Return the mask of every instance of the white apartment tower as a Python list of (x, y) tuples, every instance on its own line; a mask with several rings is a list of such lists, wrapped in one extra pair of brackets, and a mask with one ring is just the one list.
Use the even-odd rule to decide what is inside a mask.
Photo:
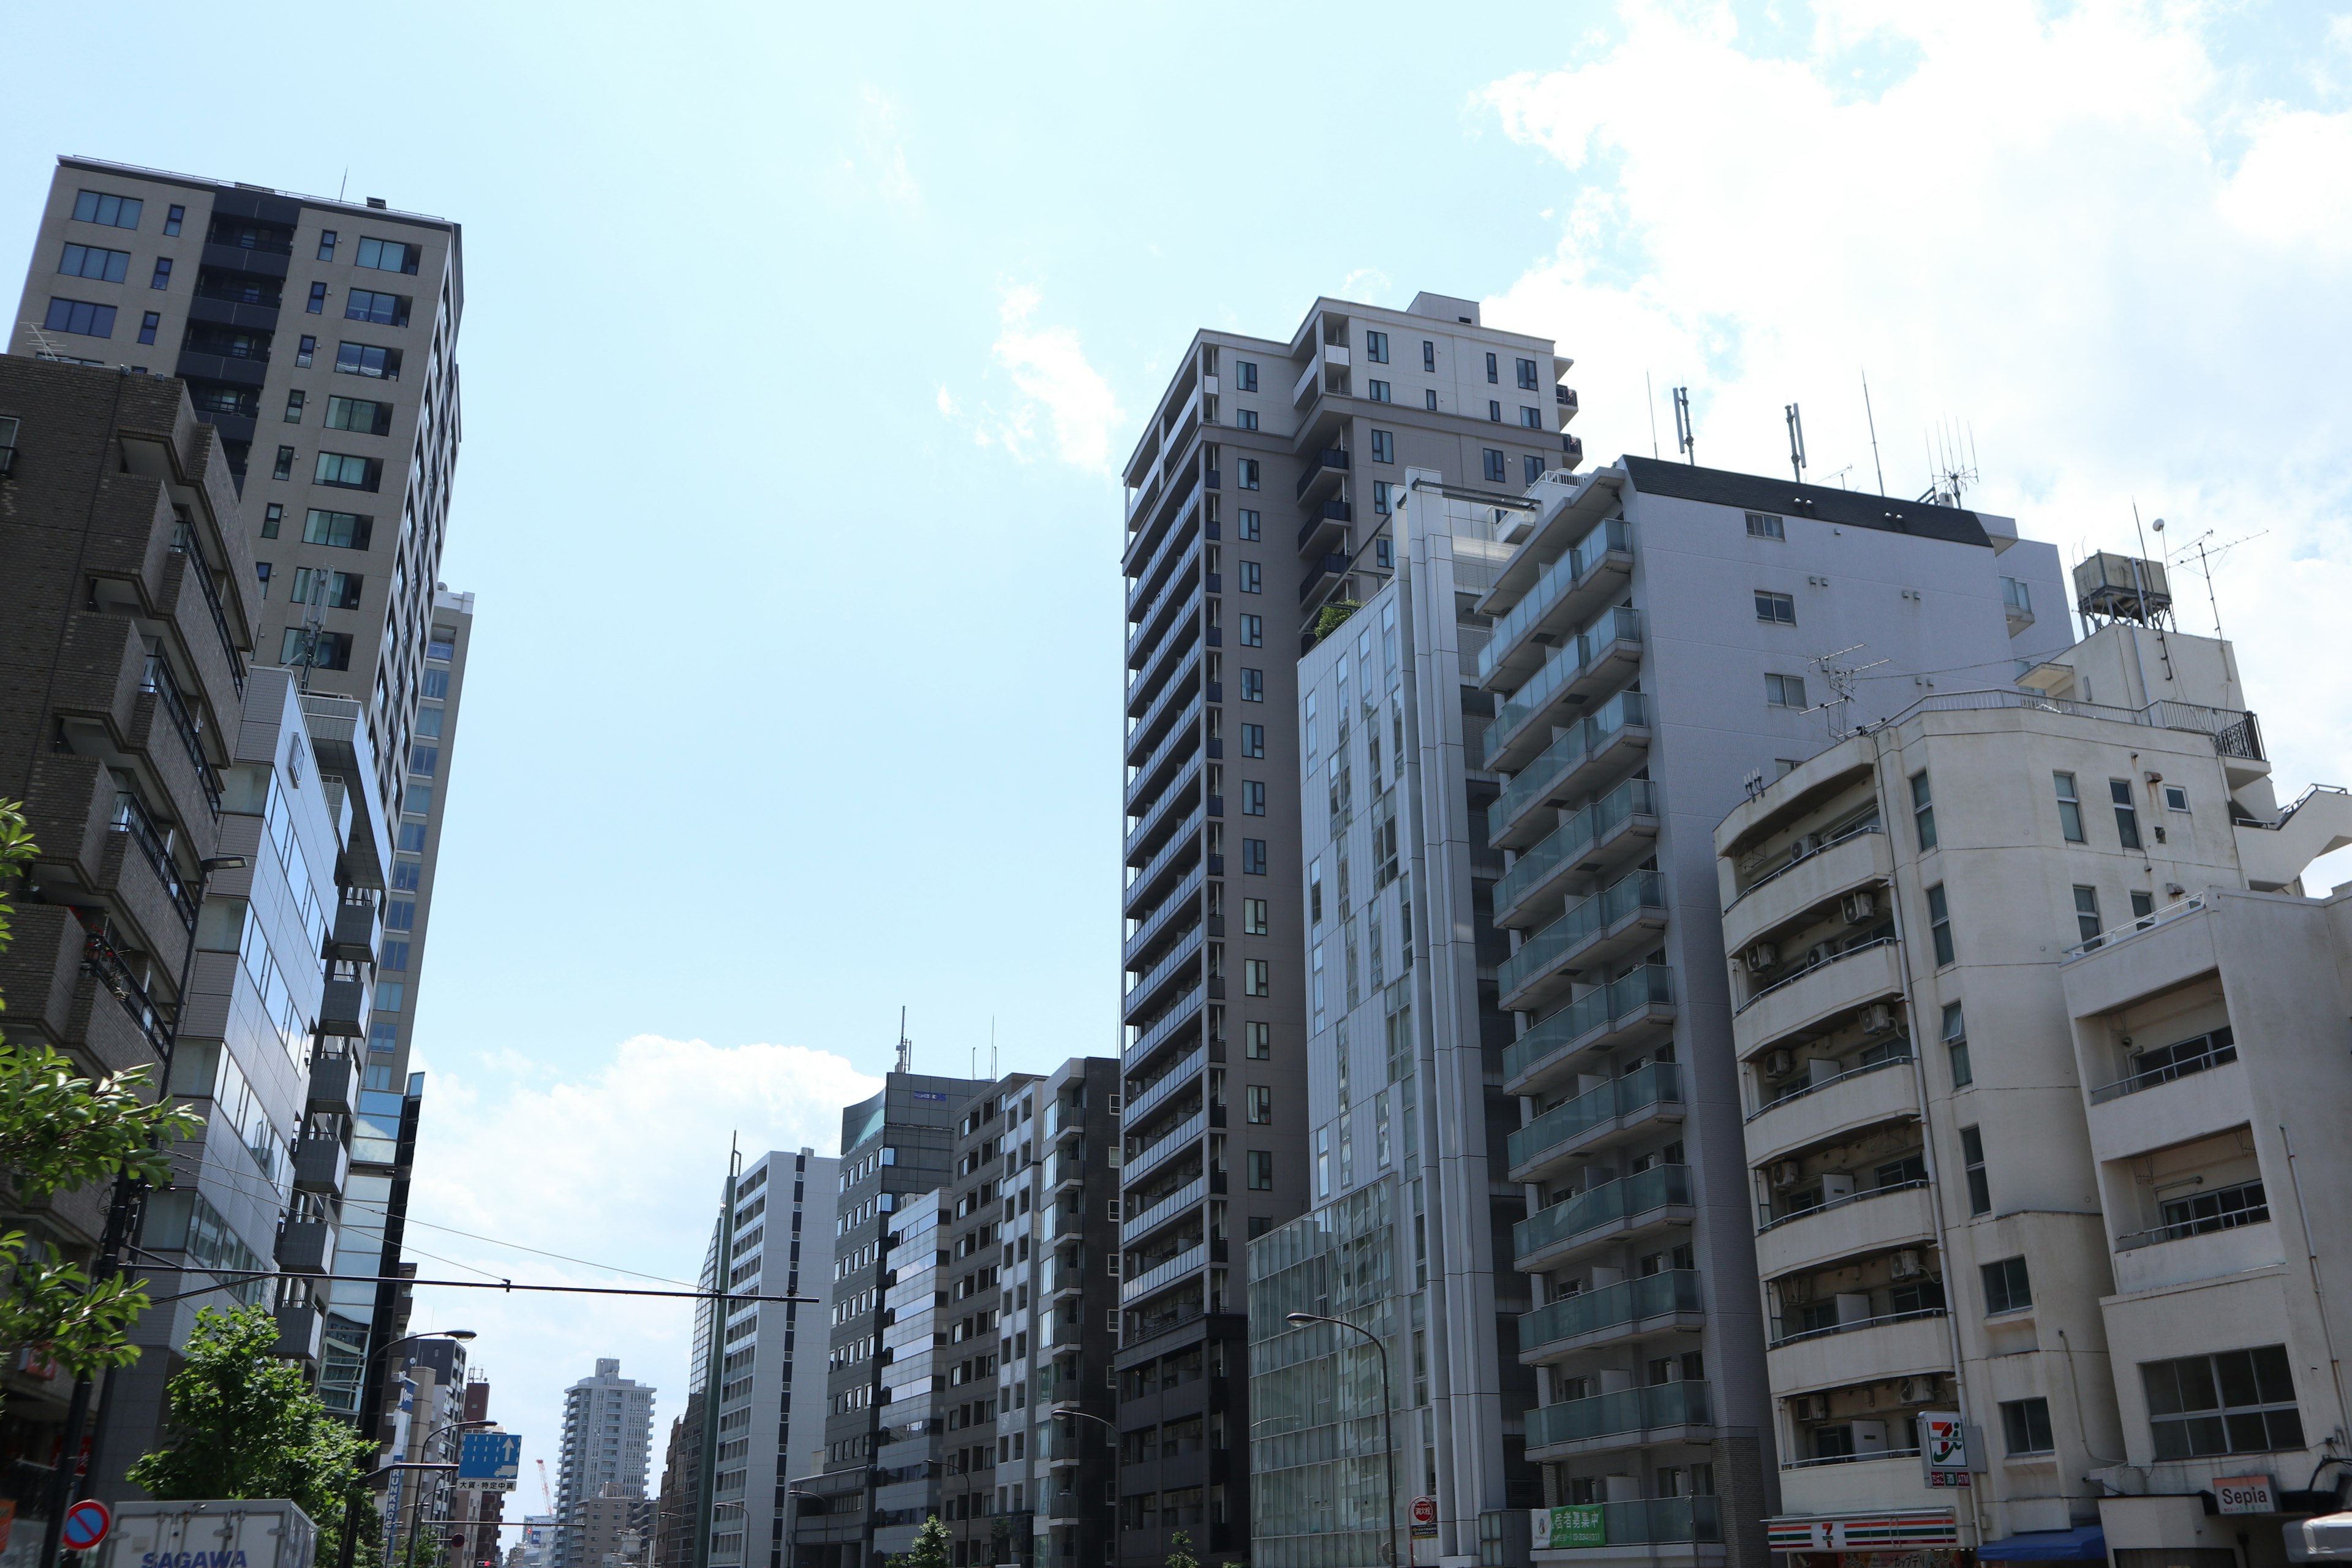
[(560, 1521), (571, 1528), (556, 1530), (553, 1554), (556, 1568), (599, 1568), (580, 1559), (577, 1547), (568, 1546), (589, 1500), (610, 1495), (607, 1487), (619, 1487), (621, 1495), (633, 1499), (646, 1497), (656, 1389), (621, 1376), (618, 1358), (599, 1358), (594, 1374), (578, 1381), (566, 1391), (561, 1441), (557, 1510)]

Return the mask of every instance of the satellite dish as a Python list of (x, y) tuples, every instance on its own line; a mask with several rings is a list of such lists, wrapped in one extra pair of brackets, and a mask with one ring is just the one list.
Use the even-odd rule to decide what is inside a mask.
[(2158, 518), (2153, 521), (2152, 526), (2153, 531), (2161, 532), (2165, 526), (2164, 519)]

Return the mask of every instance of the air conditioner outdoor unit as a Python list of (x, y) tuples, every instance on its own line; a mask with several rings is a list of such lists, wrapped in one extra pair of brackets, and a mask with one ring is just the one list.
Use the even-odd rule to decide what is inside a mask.
[(1917, 1250), (1906, 1249), (1895, 1253), (1892, 1263), (1892, 1277), (1899, 1281), (1925, 1277), (1927, 1270)]
[(1864, 1009), (1862, 1016), (1863, 1028), (1868, 1034), (1880, 1034), (1891, 1030), (1895, 1024), (1890, 1005), (1883, 1003), (1871, 1005)]
[(1807, 952), (1806, 960), (1808, 966), (1817, 966), (1826, 963), (1835, 956), (1837, 950), (1834, 942), (1824, 941), (1813, 944)]
[(1790, 862), (1801, 860), (1816, 852), (1820, 846), (1820, 837), (1815, 834), (1805, 834), (1795, 838), (1790, 845)]
[(1776, 1048), (1766, 1053), (1763, 1065), (1765, 1073), (1768, 1077), (1780, 1078), (1788, 1076), (1793, 1069), (1793, 1059), (1791, 1052), (1786, 1048)]
[(1848, 924), (1859, 924), (1873, 918), (1876, 912), (1876, 897), (1871, 890), (1860, 890), (1846, 894), (1842, 901), (1842, 912)]
[(1761, 973), (1773, 967), (1778, 959), (1777, 949), (1769, 942), (1758, 942), (1748, 949), (1745, 957), (1745, 962), (1750, 973)]
[(1769, 1174), (1771, 1184), (1776, 1188), (1786, 1188), (1794, 1186), (1801, 1177), (1801, 1168), (1797, 1161), (1780, 1161), (1770, 1166)]
[(1796, 1418), (1801, 1421), (1813, 1422), (1826, 1420), (1829, 1415), (1829, 1400), (1825, 1394), (1800, 1395), (1793, 1403)]
[(1940, 1397), (1940, 1374), (1930, 1373), (1901, 1379), (1898, 1384), (1899, 1400), (1905, 1404), (1932, 1403)]

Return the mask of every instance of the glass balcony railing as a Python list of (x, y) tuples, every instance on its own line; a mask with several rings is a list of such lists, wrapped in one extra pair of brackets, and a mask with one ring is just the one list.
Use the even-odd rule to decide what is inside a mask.
[(1638, 612), (1622, 605), (1606, 612), (1597, 623), (1570, 644), (1565, 645), (1499, 708), (1497, 715), (1485, 730), (1482, 756), (1493, 758), (1537, 715), (1546, 710), (1561, 690), (1593, 668), (1595, 661), (1621, 641), (1640, 642), (1641, 635)]
[(1538, 1022), (1504, 1052), (1503, 1062), (1506, 1080), (1513, 1079), (1549, 1058), (1564, 1053), (1619, 1020), (1673, 1001), (1671, 970), (1665, 965), (1649, 964), (1591, 992)]
[(1576, 904), (1559, 919), (1528, 937), (1497, 969), (1498, 994), (1507, 1000), (1619, 921), (1643, 909), (1664, 910), (1664, 878), (1658, 871), (1637, 871)]
[(1677, 1063), (1654, 1062), (1633, 1072), (1612, 1079), (1548, 1111), (1507, 1136), (1508, 1168), (1517, 1169), (1552, 1149), (1574, 1142), (1598, 1127), (1654, 1105), (1681, 1103)]
[(1542, 572), (1527, 595), (1497, 622), (1479, 660), (1478, 676), (1482, 684), (1492, 675), (1495, 666), (1516, 647), (1530, 627), (1542, 619), (1570, 591), (1587, 580), (1609, 551), (1630, 552), (1629, 526), (1622, 518), (1604, 521)]
[(1633, 1175), (1597, 1185), (1530, 1215), (1514, 1226), (1514, 1257), (1525, 1258), (1546, 1247), (1634, 1215), (1675, 1205), (1688, 1205), (1693, 1201), (1689, 1166), (1658, 1165)]
[(1633, 1279), (1557, 1300), (1519, 1317), (1517, 1343), (1523, 1352), (1673, 1313), (1702, 1311), (1699, 1275), (1696, 1270), (1678, 1269)]
[(1648, 724), (1646, 700), (1643, 692), (1622, 691), (1568, 730), (1515, 775), (1487, 811), (1489, 842), (1498, 842), (1504, 831), (1540, 801), (1562, 779), (1624, 728)]
[(1574, 859), (1633, 816), (1657, 815), (1657, 787), (1653, 780), (1634, 779), (1627, 781), (1589, 806), (1566, 816), (1555, 832), (1520, 854), (1494, 888), (1493, 908), (1499, 912), (1512, 910), (1560, 866)]
[(1700, 1381), (1680, 1381), (1600, 1394), (1529, 1410), (1526, 1418), (1526, 1447), (1530, 1450), (1550, 1446), (1669, 1427), (1709, 1426), (1709, 1384)]

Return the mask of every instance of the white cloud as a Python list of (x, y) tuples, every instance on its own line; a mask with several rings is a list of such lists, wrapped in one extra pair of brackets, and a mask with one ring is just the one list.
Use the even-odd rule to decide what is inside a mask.
[(847, 184), (878, 197), (891, 205), (911, 209), (920, 205), (921, 191), (909, 168), (901, 113), (898, 106), (875, 86), (863, 84), (852, 120), (853, 149), (841, 162), (840, 172)]
[[(999, 306), (999, 331), (991, 347), (992, 358), (1016, 395), (1008, 404), (985, 403), (970, 424), (977, 445), (1001, 447), (1018, 462), (1034, 462), (1047, 440), (1058, 460), (1097, 473), (1110, 473), (1110, 436), (1124, 417), (1108, 382), (1087, 359), (1078, 334), (1071, 328), (1033, 324), (1042, 296), (1033, 286), (1007, 286)], [(961, 422), (961, 405), (944, 386), (937, 397), (940, 413), (951, 422)]]
[[(750, 1154), (803, 1146), (835, 1152), (841, 1107), (877, 1093), (881, 1081), (856, 1072), (843, 1058), (798, 1047), (759, 1044), (728, 1047), (643, 1035), (622, 1043), (610, 1061), (594, 1070), (562, 1077), (492, 1052), (476, 1059), (486, 1076), (438, 1071), (427, 1078), (407, 1247), (423, 1278), (506, 1277), (534, 1283), (662, 1288), (657, 1282), (518, 1250), (522, 1247), (694, 1285), (709, 1239), (732, 1137)], [(470, 1354), (493, 1381), (493, 1415), (526, 1437), (525, 1461), (555, 1459), (562, 1390), (604, 1356), (620, 1356), (624, 1373), (658, 1385), (654, 1460), (658, 1467), (670, 1417), (683, 1410), (694, 1305), (689, 1300), (530, 1294), (420, 1288), (415, 1327), (470, 1327), (480, 1334)], [(517, 1244), (502, 1247), (457, 1232)]]
[[(1482, 97), (1507, 136), (1554, 156), (1569, 188), (1558, 249), (1488, 304), (1487, 321), (1551, 333), (1576, 361), (1589, 461), (1650, 450), (1653, 406), (1671, 453), (1670, 387), (1691, 387), (1701, 461), (1765, 473), (1788, 472), (1782, 405), (1801, 403), (1816, 480), (1849, 466), (1848, 484), (1874, 482), (1858, 371), (1867, 365), (1889, 490), (1916, 495), (1927, 483), (1924, 433), (1948, 418), (1973, 431), (1985, 475), (1970, 500), (2074, 553), (2091, 544), (2130, 547), (2132, 503), (2172, 520), (2168, 539), (2267, 533), (2234, 554), (2219, 574), (2221, 618), (2241, 645), (2286, 794), (2309, 777), (2352, 783), (2352, 671), (2324, 642), (2352, 584), (2352, 548), (2341, 521), (2352, 498), (2352, 405), (2333, 392), (2352, 331), (2352, 114), (2255, 100), (2201, 31), (2217, 13), (2094, 0), (2057, 15), (2026, 0), (1945, 7), (1825, 0), (1792, 55), (1749, 41), (1726, 10), (1631, 2), (1617, 42), (1591, 47), (1564, 68), (1496, 81)], [(2210, 629), (2201, 586), (2190, 576), (2184, 629)]]

